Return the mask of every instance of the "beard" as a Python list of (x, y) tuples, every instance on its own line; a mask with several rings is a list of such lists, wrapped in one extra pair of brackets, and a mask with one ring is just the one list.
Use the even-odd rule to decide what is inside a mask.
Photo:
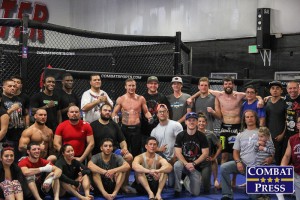
[(78, 122), (79, 120), (79, 118), (70, 118), (69, 120), (72, 122)]
[(39, 125), (44, 125), (45, 123), (46, 122), (37, 121), (35, 122)]
[(110, 116), (108, 117), (104, 116), (101, 112), (101, 119), (104, 121), (108, 121), (112, 118)]
[(232, 94), (233, 93), (233, 89), (228, 87), (226, 88), (224, 89), (226, 90), (224, 90), (226, 94)]

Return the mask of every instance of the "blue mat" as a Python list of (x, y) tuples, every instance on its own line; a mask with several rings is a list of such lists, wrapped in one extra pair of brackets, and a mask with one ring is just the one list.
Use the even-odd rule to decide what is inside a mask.
[[(195, 197), (190, 195), (188, 192), (184, 191), (181, 193), (181, 197), (176, 199), (181, 200), (195, 199), (200, 200), (218, 200), (222, 198), (221, 191), (222, 190), (217, 190), (212, 186), (210, 194), (202, 195)], [(237, 200), (244, 200), (249, 199), (245, 188), (237, 187), (235, 188), (234, 189), (234, 199)], [(139, 200), (148, 200), (148, 196), (128, 195), (119, 194), (116, 199)], [(174, 199), (174, 189), (172, 188), (165, 187), (162, 194), (162, 198), (165, 200), (166, 199)], [(237, 181), (236, 185), (238, 185), (242, 184), (246, 182), (245, 178), (246, 177), (241, 175), (237, 175)], [(291, 196), (285, 196), (285, 200), (294, 200), (295, 198)], [(134, 178), (133, 171), (130, 176), (130, 182), (134, 182)], [(95, 196), (94, 200), (101, 200), (105, 199), (103, 197)], [(73, 197), (71, 198), (61, 198), (64, 200), (77, 200), (77, 198)], [(276, 195), (270, 195), (271, 200), (277, 200), (277, 199)], [(52, 198), (48, 196), (44, 199), (51, 200)]]

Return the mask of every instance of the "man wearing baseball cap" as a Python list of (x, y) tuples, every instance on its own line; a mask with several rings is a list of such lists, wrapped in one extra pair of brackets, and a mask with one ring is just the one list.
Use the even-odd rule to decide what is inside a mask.
[(142, 95), (145, 99), (147, 104), (148, 109), (151, 114), (153, 118), (153, 123), (151, 124), (148, 123), (148, 119), (143, 115), (142, 114), (141, 127), (141, 132), (143, 135), (142, 144), (142, 148), (143, 146), (144, 148), (146, 139), (150, 136), (151, 131), (158, 125), (159, 121), (157, 117), (157, 109), (156, 109), (158, 104), (164, 104), (168, 107), (169, 113), (169, 117), (171, 118), (172, 117), (172, 113), (169, 101), (168, 100), (165, 95), (159, 92), (158, 93), (159, 82), (158, 78), (155, 76), (149, 76), (147, 80), (147, 92)]
[(183, 131), (177, 135), (174, 147), (175, 147), (175, 154), (178, 159), (174, 165), (175, 181), (175, 185), (174, 189), (175, 191), (174, 196), (179, 198), (182, 188), (182, 184), (180, 183), (182, 175), (182, 173), (186, 174), (189, 179), (189, 184), (185, 185), (187, 190), (194, 196), (200, 195), (201, 181), (202, 174), (206, 173), (210, 173), (210, 162), (205, 161), (209, 154), (209, 148), (207, 140), (205, 134), (204, 134), (197, 130), (198, 114), (194, 112), (189, 112), (191, 113), (187, 113), (185, 122), (188, 129)]
[(172, 84), (173, 94), (168, 95), (167, 97), (170, 103), (170, 104), (173, 114), (172, 120), (177, 121), (180, 123), (185, 127), (184, 121), (185, 123), (185, 117), (186, 113), (191, 112), (193, 107), (187, 104), (187, 100), (190, 96), (191, 95), (182, 92), (183, 82), (181, 77), (175, 76), (177, 77), (173, 77), (171, 82)]
[(275, 161), (276, 165), (280, 165), (281, 163), (282, 157), (284, 153), (282, 155), (282, 150), (283, 138), (285, 129), (286, 109), (286, 105), (284, 100), (281, 96), (283, 92), (283, 87), (280, 81), (273, 81), (269, 83), (269, 89), (271, 96), (267, 101), (265, 106), (266, 116), (266, 125), (269, 129), (271, 134), (272, 140), (274, 144), (275, 148)]

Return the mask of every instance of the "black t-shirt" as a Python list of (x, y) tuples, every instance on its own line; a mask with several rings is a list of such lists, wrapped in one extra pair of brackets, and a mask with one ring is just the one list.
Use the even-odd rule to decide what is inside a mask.
[(10, 98), (3, 94), (2, 97), (1, 106), (6, 110), (10, 109), (13, 104), (19, 104), (20, 109), (16, 110), (10, 114), (10, 118), (9, 122), (8, 129), (6, 136), (6, 139), (12, 141), (18, 141), (20, 138), (22, 133), (25, 128), (25, 121), (24, 117), (26, 112), (25, 109), (24, 104), (21, 98), (17, 96), (12, 96), (14, 97)]
[(22, 101), (25, 108), (26, 109), (28, 109), (29, 111), (30, 105), (30, 99), (28, 95), (22, 92), (18, 95), (17, 95)]
[(84, 165), (75, 159), (72, 160), (70, 165), (66, 162), (63, 156), (60, 156), (60, 157), (55, 164), (56, 166), (62, 170), (62, 174), (59, 179), (63, 182), (73, 185), (77, 187), (78, 187), (79, 183), (78, 181), (74, 181), (77, 179), (79, 171), (80, 172), (81, 172), (83, 176), (86, 174), (90, 174), (90, 170)]
[(285, 102), (281, 97), (276, 103), (272, 103), (271, 98), (270, 98), (265, 106), (266, 114), (266, 126), (268, 127), (273, 138), (277, 137), (277, 135), (282, 133), (285, 127), (286, 121), (286, 115), (285, 117), (286, 111), (286, 106)]
[[(71, 102), (80, 108), (80, 100), (78, 96), (74, 93), (73, 92), (70, 94), (66, 93), (64, 90), (60, 89), (55, 91), (55, 94), (60, 97), (61, 103), (61, 109), (64, 109), (68, 107)], [(68, 120), (67, 111), (63, 113), (62, 114), (62, 121)]]
[(119, 143), (120, 143), (125, 140), (125, 138), (119, 126), (113, 121), (111, 119), (107, 125), (104, 125), (102, 124), (97, 120), (90, 124), (93, 130), (94, 136), (95, 145), (92, 152), (92, 155), (94, 155), (100, 152), (100, 145), (101, 141), (105, 138), (110, 138), (112, 139), (114, 143), (113, 145), (115, 151), (118, 147), (119, 149)]
[[(186, 161), (188, 162), (192, 162), (198, 159), (202, 154), (202, 149), (205, 148), (209, 148), (209, 145), (206, 137), (205, 134), (197, 130), (195, 134), (191, 135), (188, 134), (187, 131), (183, 131), (179, 133), (176, 137), (176, 140), (174, 146), (182, 149), (182, 154)], [(206, 160), (196, 166), (201, 167), (205, 165), (205, 166), (209, 164)]]
[(297, 128), (296, 126), (297, 122), (297, 117), (300, 116), (300, 96), (299, 96), (295, 99), (291, 99), (289, 95), (287, 95), (285, 99), (286, 107), (286, 130), (289, 136), (293, 135), (297, 133)]
[(47, 113), (47, 117), (46, 126), (51, 129), (52, 129), (54, 133), (58, 123), (57, 113), (61, 108), (61, 102), (59, 98), (56, 94), (54, 94), (51, 96), (46, 95), (44, 92), (40, 92), (36, 94), (30, 99), (30, 107), (33, 108), (39, 108), (44, 106), (48, 104), (51, 100), (54, 101), (55, 105), (54, 107), (48, 108), (46, 109)]
[[(2, 117), (4, 115), (8, 115), (7, 112), (7, 110), (3, 109), (5, 108), (0, 107), (0, 117)], [(5, 135), (1, 141), (0, 142), (5, 142), (6, 140), (6, 133)]]
[(157, 105), (160, 104), (164, 104), (168, 107), (169, 113), (169, 117), (171, 120), (172, 116), (172, 110), (169, 102), (166, 96), (161, 93), (153, 94), (149, 94), (147, 91), (144, 95), (143, 93), (144, 98), (145, 98), (148, 109), (152, 116), (154, 120), (154, 123), (149, 125), (148, 120), (142, 113), (142, 117), (141, 124), (142, 134), (147, 135), (145, 136), (150, 136), (152, 130), (158, 125), (159, 121), (157, 115)]

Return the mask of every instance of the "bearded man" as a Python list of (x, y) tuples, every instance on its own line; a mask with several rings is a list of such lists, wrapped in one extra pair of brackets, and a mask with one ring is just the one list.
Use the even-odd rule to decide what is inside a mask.
[[(100, 113), (100, 118), (97, 120), (91, 123), (91, 126), (94, 133), (95, 146), (92, 152), (92, 156), (93, 155), (100, 153), (101, 146), (102, 142), (105, 138), (110, 138), (113, 142), (113, 153), (114, 153), (123, 157), (125, 161), (129, 163), (131, 165), (133, 158), (132, 154), (128, 151), (126, 142), (125, 137), (121, 130), (119, 126), (116, 122), (112, 120), (112, 110), (113, 110), (111, 105), (107, 103), (106, 103), (101, 106), (99, 111)], [(122, 191), (126, 193), (136, 193), (135, 189), (129, 186), (129, 180), (130, 170), (126, 172), (125, 179), (121, 188)]]
[(24, 152), (24, 154), (27, 150), (27, 145), (31, 142), (35, 142), (39, 144), (40, 144), (41, 155), (40, 156), (41, 158), (49, 160), (53, 162), (57, 161), (56, 160), (56, 156), (54, 155), (53, 146), (53, 131), (45, 125), (45, 124), (47, 120), (47, 111), (44, 109), (38, 109), (35, 113), (34, 115), (35, 123), (28, 128), (23, 131), (21, 137), (19, 141), (19, 151)]
[(73, 146), (74, 150), (74, 155), (76, 159), (80, 162), (84, 162), (92, 150), (94, 146), (94, 141), (93, 132), (91, 127), (89, 123), (84, 121), (80, 119), (80, 112), (79, 107), (75, 106), (70, 106), (67, 113), (69, 120), (67, 120), (59, 124), (56, 130), (54, 138), (54, 148), (58, 151), (59, 151), (62, 145), (65, 144), (69, 144)]

